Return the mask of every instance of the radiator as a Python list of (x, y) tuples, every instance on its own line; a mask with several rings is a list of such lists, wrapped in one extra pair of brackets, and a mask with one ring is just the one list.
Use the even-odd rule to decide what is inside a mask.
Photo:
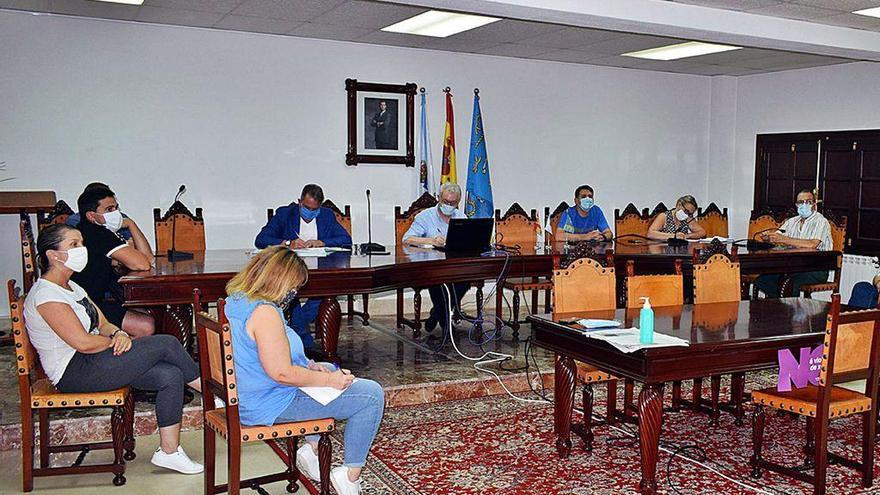
[[(880, 272), (878, 268), (878, 257), (844, 254), (841, 274), (840, 287), (841, 300), (844, 304), (848, 302), (854, 285), (861, 281), (871, 282), (874, 277)], [(827, 292), (815, 293), (812, 297), (815, 299), (830, 301), (831, 291)]]

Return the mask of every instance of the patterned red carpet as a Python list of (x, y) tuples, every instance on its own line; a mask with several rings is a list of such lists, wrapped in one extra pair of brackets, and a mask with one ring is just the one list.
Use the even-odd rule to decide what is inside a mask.
[[(604, 426), (595, 427), (595, 449), (591, 454), (583, 451), (581, 441), (574, 436), (575, 448), (569, 459), (559, 460), (553, 447), (552, 406), (519, 403), (504, 396), (498, 396), (391, 409), (387, 411), (369, 462), (364, 492), (374, 494), (452, 494), (456, 495), (529, 494), (619, 495), (637, 493), (639, 477), (638, 443), (623, 431)], [(691, 412), (666, 414), (663, 436), (668, 452), (683, 446), (699, 447), (706, 457), (694, 448), (683, 453), (690, 457), (703, 459), (703, 463), (721, 472), (724, 477), (679, 456), (662, 453), (658, 471), (659, 492), (669, 494), (812, 494), (812, 486), (767, 472), (760, 481), (749, 479), (748, 459), (751, 453), (751, 426), (736, 427), (730, 415), (723, 415), (720, 428), (710, 428), (706, 416)], [(769, 414), (765, 452), (768, 458), (795, 464), (800, 464), (804, 425), (796, 419)], [(860, 420), (850, 419), (832, 423), (830, 449), (855, 458), (859, 456)], [(855, 471), (833, 465), (829, 470), (828, 494), (857, 494), (880, 493), (880, 487), (864, 490)], [(604, 412), (604, 392), (596, 393), (599, 412)], [(341, 437), (334, 438), (334, 450), (339, 454)], [(725, 475), (753, 488), (739, 486)], [(748, 389), (756, 385), (753, 378)]]

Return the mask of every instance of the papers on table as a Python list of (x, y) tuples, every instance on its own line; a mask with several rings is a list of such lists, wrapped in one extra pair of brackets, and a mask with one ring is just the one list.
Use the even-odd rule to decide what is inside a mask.
[(328, 249), (324, 247), (315, 247), (313, 248), (301, 248), (292, 250), (299, 256), (302, 257), (326, 257), (328, 254)]
[(701, 243), (709, 243), (714, 240), (718, 240), (720, 242), (724, 243), (731, 242), (730, 238), (718, 236), (713, 236), (715, 237), (700, 239), (688, 239), (688, 242)]
[(329, 253), (336, 252), (350, 252), (352, 248), (342, 247), (324, 247), (325, 251)]
[[(331, 387), (299, 387), (300, 392), (301, 391), (316, 401), (325, 406), (327, 405), (341, 395), (344, 391)], [(356, 377), (353, 382), (353, 383), (359, 381)]]
[(578, 319), (577, 323), (587, 329), (594, 329), (613, 328), (620, 327), (621, 323), (617, 321), (613, 320), (591, 319)]
[(584, 332), (585, 337), (601, 340), (606, 342), (622, 352), (629, 353), (644, 349), (673, 346), (688, 346), (689, 342), (683, 339), (655, 332), (653, 336), (653, 343), (649, 344), (644, 344), (640, 343), (640, 331), (636, 328), (628, 328), (624, 329), (614, 329), (590, 331)]

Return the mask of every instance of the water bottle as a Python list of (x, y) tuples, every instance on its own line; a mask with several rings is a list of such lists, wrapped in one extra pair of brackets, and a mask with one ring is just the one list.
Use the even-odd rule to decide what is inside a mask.
[(654, 312), (650, 304), (648, 296), (639, 298), (645, 301), (640, 312), (639, 326), (640, 332), (640, 343), (645, 344), (652, 344), (654, 339), (653, 337), (654, 331)]

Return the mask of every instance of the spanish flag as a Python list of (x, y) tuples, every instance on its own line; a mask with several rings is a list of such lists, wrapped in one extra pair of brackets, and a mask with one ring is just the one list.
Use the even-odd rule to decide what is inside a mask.
[(440, 182), (441, 184), (449, 182), (457, 183), (457, 178), (455, 152), (454, 121), (452, 97), (451, 91), (446, 91), (446, 119), (442, 159), (441, 175)]

